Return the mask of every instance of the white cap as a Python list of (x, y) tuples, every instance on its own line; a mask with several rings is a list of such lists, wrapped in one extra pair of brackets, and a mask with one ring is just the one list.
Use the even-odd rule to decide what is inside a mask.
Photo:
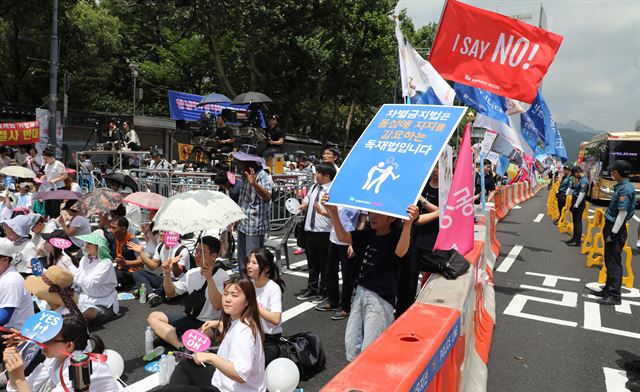
[(9, 239), (5, 238), (0, 238), (0, 256), (4, 256), (13, 257), (15, 253), (15, 247), (12, 242)]

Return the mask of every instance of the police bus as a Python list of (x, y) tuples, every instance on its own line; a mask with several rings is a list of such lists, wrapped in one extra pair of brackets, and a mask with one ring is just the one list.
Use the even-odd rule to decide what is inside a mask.
[(613, 178), (609, 169), (614, 160), (625, 160), (632, 164), (632, 172), (630, 178), (636, 193), (636, 199), (640, 199), (640, 132), (609, 132), (594, 137), (591, 141), (581, 144), (577, 162), (589, 177), (591, 186), (589, 196), (593, 200), (610, 200), (613, 193), (613, 188), (616, 182)]

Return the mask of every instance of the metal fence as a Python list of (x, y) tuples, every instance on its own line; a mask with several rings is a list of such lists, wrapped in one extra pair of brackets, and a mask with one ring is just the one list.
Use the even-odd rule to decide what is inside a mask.
[(294, 198), (300, 201), (306, 196), (307, 189), (313, 181), (313, 173), (302, 172), (293, 174), (277, 175), (272, 176), (274, 183), (272, 191), (270, 220), (272, 230), (279, 230), (287, 221), (292, 215), (287, 209), (285, 205), (286, 200), (290, 198)]

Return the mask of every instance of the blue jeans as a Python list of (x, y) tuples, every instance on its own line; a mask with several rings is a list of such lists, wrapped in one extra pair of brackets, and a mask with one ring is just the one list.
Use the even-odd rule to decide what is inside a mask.
[(248, 257), (253, 251), (258, 249), (264, 247), (264, 235), (254, 236), (245, 234), (241, 232), (238, 233), (237, 255), (239, 271), (241, 275), (246, 275), (246, 265)]
[(394, 320), (394, 307), (388, 302), (375, 293), (361, 286), (357, 286), (355, 298), (352, 305), (345, 332), (345, 340), (346, 360), (351, 361), (354, 359), (380, 335), (381, 335)]

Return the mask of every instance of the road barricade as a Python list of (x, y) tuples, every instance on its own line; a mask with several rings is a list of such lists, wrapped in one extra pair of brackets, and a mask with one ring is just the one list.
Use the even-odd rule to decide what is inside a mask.
[[(632, 264), (632, 251), (628, 243), (628, 239), (626, 240), (622, 252), (625, 256), (625, 273), (622, 279), (622, 285), (628, 288), (633, 288), (635, 278), (633, 273)], [(602, 267), (599, 272), (598, 283), (602, 284), (606, 283), (607, 268), (604, 262), (604, 256), (599, 257), (602, 261)], [(629, 226), (630, 225), (626, 224), (627, 230), (627, 234), (629, 231)]]
[(507, 191), (507, 206), (509, 211), (515, 208), (516, 204), (515, 199), (515, 185), (511, 184), (513, 185), (507, 185), (506, 189)]
[[(604, 227), (604, 214), (602, 209), (596, 209), (592, 218), (587, 218), (587, 228), (585, 232), (582, 237), (581, 254), (588, 254), (594, 243), (595, 235), (598, 229), (601, 232)], [(594, 229), (596, 230), (594, 233)]]
[(567, 195), (565, 204), (561, 212), (557, 227), (560, 233), (573, 233), (573, 223), (571, 219), (571, 213), (570, 208), (572, 204), (572, 195)]
[(504, 187), (498, 187), (496, 190), (495, 196), (496, 216), (498, 220), (502, 220), (506, 216), (508, 212), (505, 207), (505, 192)]

